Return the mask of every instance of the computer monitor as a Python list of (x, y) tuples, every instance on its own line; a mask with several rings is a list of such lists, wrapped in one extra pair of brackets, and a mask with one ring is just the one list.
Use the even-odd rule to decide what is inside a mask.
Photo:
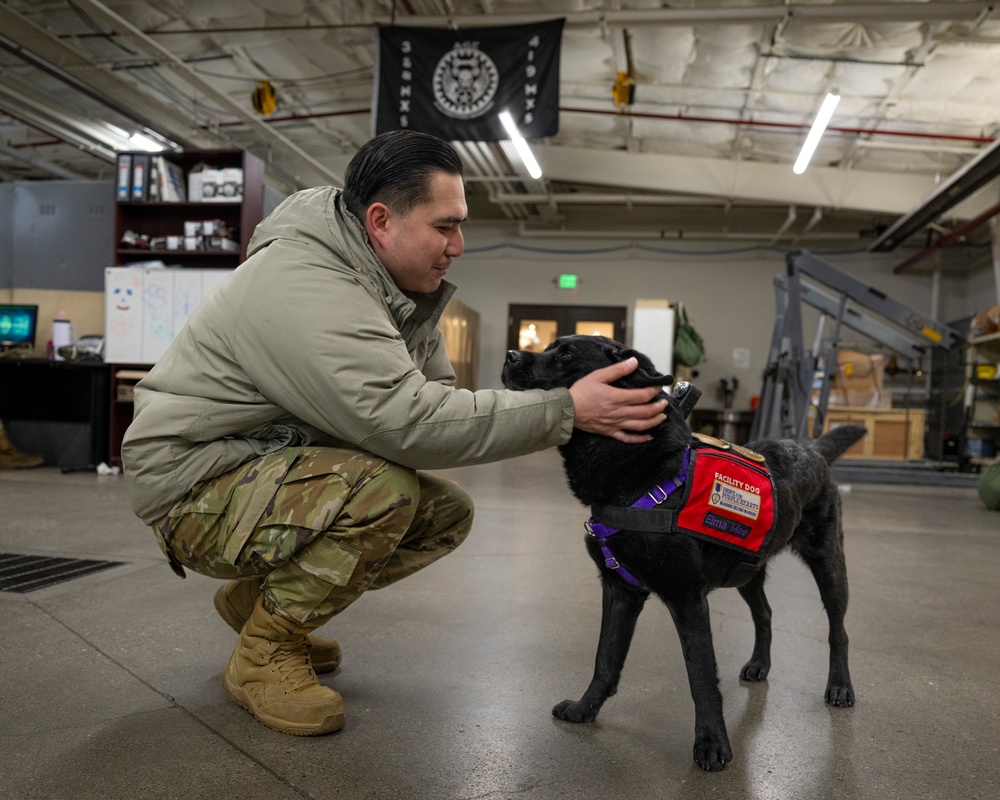
[(7, 349), (17, 347), (34, 348), (36, 334), (38, 305), (8, 304), (0, 304), (0, 348)]

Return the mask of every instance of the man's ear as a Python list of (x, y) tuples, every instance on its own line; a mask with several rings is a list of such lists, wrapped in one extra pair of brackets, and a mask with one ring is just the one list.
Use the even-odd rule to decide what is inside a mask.
[(365, 215), (365, 227), (372, 242), (383, 248), (388, 235), (388, 228), (391, 222), (392, 212), (384, 203), (374, 202), (368, 208)]

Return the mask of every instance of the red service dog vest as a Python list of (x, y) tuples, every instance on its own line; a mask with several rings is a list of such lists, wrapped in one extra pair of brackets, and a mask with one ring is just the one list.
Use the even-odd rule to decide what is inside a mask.
[(741, 454), (731, 445), (718, 447), (713, 445), (692, 447), (692, 457), (681, 507), (677, 509), (676, 524), (678, 529), (720, 544), (728, 545), (755, 557), (765, 555), (763, 548), (774, 526), (775, 516), (772, 479), (765, 465)]
[[(683, 533), (738, 551), (745, 566), (753, 567), (767, 554), (770, 537), (776, 522), (773, 481), (761, 455), (740, 446), (700, 434), (693, 434), (694, 441), (685, 454), (681, 472), (673, 479), (654, 487), (630, 507), (593, 506), (593, 515), (587, 523), (588, 531), (605, 550), (610, 537), (624, 528), (651, 532)], [(634, 577), (625, 575), (617, 561), (614, 566), (630, 583), (639, 584)], [(609, 550), (606, 555), (610, 567), (614, 559)]]

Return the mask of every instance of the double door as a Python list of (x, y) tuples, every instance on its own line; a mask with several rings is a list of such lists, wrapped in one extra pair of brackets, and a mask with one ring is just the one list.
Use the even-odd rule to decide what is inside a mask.
[(625, 338), (626, 307), (590, 306), (517, 305), (511, 304), (509, 309), (507, 349), (539, 352), (558, 337), (575, 334), (584, 335), (600, 335), (622, 342)]

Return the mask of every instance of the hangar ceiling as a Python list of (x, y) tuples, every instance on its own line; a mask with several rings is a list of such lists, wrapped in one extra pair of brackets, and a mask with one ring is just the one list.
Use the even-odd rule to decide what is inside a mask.
[[(531, 144), (544, 174), (531, 180), (509, 143), (455, 143), (465, 162), (472, 223), (500, 223), (528, 236), (740, 239), (785, 246), (899, 249), (901, 262), (936, 242), (977, 243), (958, 259), (973, 269), (990, 264), (989, 220), (1000, 208), (995, 151), (1000, 120), (1000, 10), (985, 2), (867, 2), (741, 0), (656, 2), (652, 0), (381, 0), (377, 2), (304, 0), (0, 0), (0, 180), (112, 179), (114, 154), (134, 131), (146, 128), (186, 147), (241, 147), (266, 159), (269, 183), (282, 192), (339, 181), (352, 152), (369, 137), (378, 25), (472, 28), (563, 18), (558, 134)], [(842, 98), (807, 172), (795, 176), (791, 168), (815, 114), (828, 91)], [(278, 108), (266, 118), (254, 110), (251, 93), (259, 81), (268, 79), (278, 92)], [(616, 106), (611, 90), (620, 71), (634, 81), (631, 101)]]

